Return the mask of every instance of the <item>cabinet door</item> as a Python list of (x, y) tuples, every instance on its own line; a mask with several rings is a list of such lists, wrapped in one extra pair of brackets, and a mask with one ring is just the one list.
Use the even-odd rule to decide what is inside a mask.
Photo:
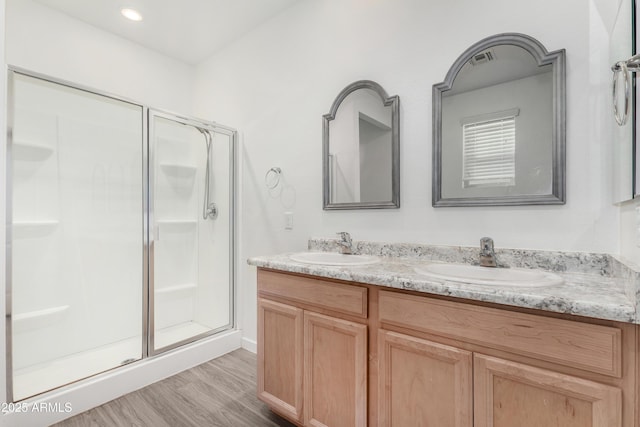
[(304, 411), (305, 425), (318, 427), (367, 426), (367, 326), (310, 312), (305, 312), (304, 338), (305, 342), (305, 380)]
[(302, 421), (303, 363), (303, 310), (295, 307), (259, 298), (258, 305), (258, 397), (278, 412), (294, 420)]
[(472, 353), (464, 350), (417, 338), (398, 333), (379, 330), (379, 410), (381, 426), (407, 427), (416, 426), (472, 427)]
[(474, 377), (475, 427), (537, 427), (544, 426), (579, 427), (620, 427), (622, 408), (620, 389), (587, 380), (492, 357), (474, 354)]

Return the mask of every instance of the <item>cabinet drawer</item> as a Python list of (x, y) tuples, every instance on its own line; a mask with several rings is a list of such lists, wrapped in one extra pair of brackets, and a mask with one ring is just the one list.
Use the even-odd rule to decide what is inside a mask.
[(379, 320), (384, 323), (457, 339), (526, 356), (620, 378), (621, 374), (621, 329), (547, 317), (433, 299), (424, 297), (381, 291), (379, 299)]
[(323, 280), (258, 269), (258, 290), (260, 295), (276, 297), (307, 304), (326, 309), (363, 318), (367, 318), (367, 288), (363, 287), (336, 283)]

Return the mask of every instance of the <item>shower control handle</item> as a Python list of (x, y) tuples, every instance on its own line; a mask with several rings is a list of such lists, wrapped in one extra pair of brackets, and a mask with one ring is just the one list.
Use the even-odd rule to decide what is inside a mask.
[(211, 203), (207, 206), (206, 211), (206, 215), (207, 219), (216, 219), (218, 215), (218, 209), (216, 204), (215, 203)]

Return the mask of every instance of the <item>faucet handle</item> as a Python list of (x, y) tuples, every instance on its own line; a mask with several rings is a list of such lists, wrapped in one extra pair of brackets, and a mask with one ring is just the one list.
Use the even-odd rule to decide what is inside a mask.
[(349, 233), (347, 232), (338, 232), (336, 233), (342, 240), (347, 241), (351, 241), (351, 238)]
[(337, 232), (338, 236), (340, 236), (340, 240), (336, 243), (341, 247), (341, 253), (346, 254), (351, 254), (352, 252), (352, 240), (350, 234), (347, 232)]
[(488, 237), (484, 237), (480, 239), (480, 247), (481, 251), (493, 251), (494, 247), (494, 243), (492, 238)]
[(497, 263), (496, 256), (494, 250), (494, 243), (492, 238), (488, 237), (483, 237), (480, 241), (480, 247), (479, 260), (480, 266), (489, 267), (497, 267)]

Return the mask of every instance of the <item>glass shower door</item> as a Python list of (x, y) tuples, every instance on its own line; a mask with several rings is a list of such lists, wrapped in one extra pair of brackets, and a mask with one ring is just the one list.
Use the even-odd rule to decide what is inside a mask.
[(10, 72), (8, 168), (8, 235), (7, 290), (10, 303), (8, 314), (8, 401), (17, 401), (141, 358), (143, 354), (143, 235), (143, 107), (135, 104), (15, 72)]
[(234, 158), (235, 131), (216, 124), (161, 113), (123, 99), (13, 69), (9, 73), (7, 168), (7, 320), (7, 402), (19, 401), (233, 327), (234, 281)]
[(232, 327), (232, 293), (233, 181), (232, 168), (234, 135), (233, 131), (200, 121), (185, 119), (151, 110), (149, 114), (150, 155), (150, 263), (151, 279), (150, 283), (149, 346), (152, 355)]

